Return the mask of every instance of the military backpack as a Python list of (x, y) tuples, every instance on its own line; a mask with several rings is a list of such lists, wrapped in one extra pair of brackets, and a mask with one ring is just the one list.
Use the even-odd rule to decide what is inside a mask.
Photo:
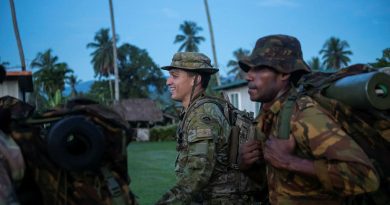
[(380, 177), (380, 187), (377, 192), (348, 197), (346, 204), (390, 204), (390, 96), (390, 75), (385, 74), (386, 70), (378, 70), (362, 64), (357, 64), (333, 73), (315, 72), (304, 75), (298, 83), (297, 92), (289, 96), (282, 108), (279, 118), (279, 137), (283, 139), (288, 139), (291, 125), (290, 120), (295, 102), (300, 96), (307, 95), (311, 97), (323, 108), (324, 108), (333, 119), (340, 124), (342, 129), (355, 140), (371, 160)]

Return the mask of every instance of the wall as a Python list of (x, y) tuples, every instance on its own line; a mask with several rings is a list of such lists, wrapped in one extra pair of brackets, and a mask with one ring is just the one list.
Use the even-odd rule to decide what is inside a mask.
[(5, 96), (7, 95), (20, 99), (22, 98), (21, 92), (20, 94), (19, 89), (18, 81), (5, 81), (1, 84), (0, 85), (0, 96)]
[[(256, 110), (256, 103), (251, 101), (248, 92), (248, 88), (245, 84), (245, 86), (238, 87), (236, 88), (223, 90), (229, 96), (229, 100), (230, 98), (232, 93), (238, 93), (239, 102), (238, 109), (241, 110), (245, 110), (249, 112), (253, 112), (255, 115), (259, 112), (254, 110)], [(259, 108), (259, 105), (258, 106)]]

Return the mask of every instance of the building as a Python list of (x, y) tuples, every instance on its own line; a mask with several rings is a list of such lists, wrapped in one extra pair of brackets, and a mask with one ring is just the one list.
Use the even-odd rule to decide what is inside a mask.
[(33, 92), (33, 88), (32, 73), (31, 71), (7, 71), (5, 77), (4, 81), (0, 84), (0, 96), (9, 96), (24, 100), (26, 99), (26, 94)]
[(150, 138), (149, 129), (158, 123), (163, 121), (163, 114), (161, 110), (157, 106), (153, 100), (144, 98), (137, 98), (131, 99), (121, 100), (119, 104), (114, 104), (113, 109), (117, 112), (129, 123), (130, 127), (135, 128), (137, 133), (135, 137), (137, 141), (149, 141)]
[(253, 112), (255, 117), (256, 116), (257, 116), (259, 112), (261, 103), (257, 102), (252, 102), (248, 93), (248, 85), (247, 87), (248, 82), (244, 80), (236, 80), (234, 81), (217, 87), (213, 89), (217, 91), (222, 91), (228, 96), (230, 101), (234, 106), (240, 110), (245, 110), (248, 112)]

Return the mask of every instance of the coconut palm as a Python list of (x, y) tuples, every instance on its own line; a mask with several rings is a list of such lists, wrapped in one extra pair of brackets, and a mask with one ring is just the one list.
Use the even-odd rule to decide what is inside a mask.
[(308, 65), (309, 65), (312, 71), (321, 71), (322, 69), (322, 67), (319, 57), (312, 57), (311, 60), (308, 61)]
[(53, 55), (51, 48), (42, 53), (40, 51), (32, 62), (31, 65), (32, 68), (40, 69), (33, 73), (34, 83), (37, 83), (38, 89), (43, 91), (47, 96), (49, 100), (53, 98), (57, 90), (64, 91), (65, 81), (68, 73), (72, 73), (74, 70), (70, 69), (66, 63), (58, 63), (58, 57)]
[[(215, 67), (219, 67), (218, 64), (216, 51), (215, 44), (213, 29), (212, 23), (211, 21), (211, 17), (209, 9), (208, 2), (207, 0), (204, 0), (205, 9), (208, 22), (210, 36), (210, 40), (213, 54), (214, 65)], [(221, 83), (220, 82), (220, 78), (219, 73), (218, 71), (215, 75), (215, 76), (217, 83), (218, 87)]]
[(229, 60), (227, 67), (229, 67), (232, 69), (227, 73), (230, 74), (234, 74), (236, 75), (236, 79), (245, 79), (246, 75), (246, 74), (239, 66), (238, 61), (242, 58), (249, 55), (250, 53), (250, 51), (245, 49), (240, 48), (233, 52), (233, 54), (235, 58), (234, 60)]
[(109, 33), (109, 29), (106, 29), (102, 28), (95, 34), (94, 41), (90, 43), (87, 44), (87, 48), (90, 48), (95, 50), (90, 54), (92, 57), (91, 63), (93, 64), (94, 72), (95, 72), (95, 76), (102, 77), (108, 77), (109, 75), (114, 73), (113, 62), (113, 48), (112, 39)]
[(78, 93), (76, 89), (76, 85), (80, 83), (82, 81), (78, 79), (77, 76), (76, 76), (72, 74), (72, 75), (69, 76), (66, 81), (69, 85), (71, 89), (71, 91), (70, 96), (72, 97), (76, 97)]
[[(104, 77), (109, 77), (109, 75), (114, 74), (114, 67), (113, 60), (114, 62), (113, 49), (113, 41), (109, 33), (109, 29), (102, 28), (96, 33), (94, 38), (94, 42), (88, 43), (86, 48), (91, 48), (95, 50), (91, 54), (92, 58), (91, 62), (93, 66), (95, 74), (95, 78), (97, 75), (99, 78)], [(111, 99), (113, 100), (113, 88), (112, 83), (110, 80), (109, 87)], [(115, 38), (118, 39), (118, 37)]]
[(353, 54), (351, 50), (346, 50), (350, 47), (347, 41), (334, 37), (331, 37), (331, 38), (327, 40), (323, 46), (322, 51), (321, 49), (320, 54), (322, 54), (323, 64), (324, 65), (326, 69), (339, 69), (343, 66), (347, 66), (350, 61), (350, 59), (348, 56)]
[(197, 36), (198, 33), (203, 30), (202, 28), (198, 26), (195, 22), (188, 21), (184, 21), (184, 23), (180, 25), (179, 29), (184, 34), (180, 34), (176, 35), (174, 43), (181, 43), (180, 47), (179, 47), (178, 51), (194, 52), (198, 52), (199, 50), (198, 45), (203, 41), (205, 41), (205, 38), (201, 36)]

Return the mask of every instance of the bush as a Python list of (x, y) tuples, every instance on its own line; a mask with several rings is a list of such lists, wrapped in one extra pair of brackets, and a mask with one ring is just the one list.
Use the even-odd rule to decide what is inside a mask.
[(175, 139), (176, 132), (177, 128), (177, 124), (174, 124), (170, 125), (153, 127), (150, 131), (150, 141), (171, 141)]

